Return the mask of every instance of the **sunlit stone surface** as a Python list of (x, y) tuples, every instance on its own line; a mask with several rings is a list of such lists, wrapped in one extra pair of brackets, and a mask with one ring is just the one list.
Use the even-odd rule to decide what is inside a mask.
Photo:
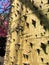
[(9, 29), (7, 37), (9, 38), (7, 38), (6, 51), (4, 59), (4, 65), (49, 65), (49, 0), (13, 0), (12, 4), (11, 4), (12, 6), (10, 14), (10, 18), (9, 23), (10, 21), (9, 25)]

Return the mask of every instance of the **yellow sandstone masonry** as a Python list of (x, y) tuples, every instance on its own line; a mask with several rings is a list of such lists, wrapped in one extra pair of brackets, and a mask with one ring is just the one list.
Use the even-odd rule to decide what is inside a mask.
[(6, 46), (6, 51), (4, 59), (4, 65), (49, 65), (49, 1), (47, 0), (13, 0), (12, 4), (11, 4), (12, 6), (10, 16), (9, 24), (9, 28), (7, 38), (8, 36)]

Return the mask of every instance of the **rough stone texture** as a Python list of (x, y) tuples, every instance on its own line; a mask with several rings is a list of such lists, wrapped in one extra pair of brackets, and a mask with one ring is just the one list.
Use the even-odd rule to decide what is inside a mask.
[(47, 0), (13, 0), (12, 5), (10, 17), (9, 28), (8, 37), (7, 35), (8, 39), (7, 37), (7, 43), (5, 56), (4, 61), (4, 65), (49, 65), (49, 1)]

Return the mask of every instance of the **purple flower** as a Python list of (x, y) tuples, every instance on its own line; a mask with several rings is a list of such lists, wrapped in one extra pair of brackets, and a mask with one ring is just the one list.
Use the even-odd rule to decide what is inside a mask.
[(9, 13), (9, 9), (11, 8), (11, 2), (8, 0), (1, 0), (0, 3), (0, 13), (4, 13), (2, 12), (6, 13)]

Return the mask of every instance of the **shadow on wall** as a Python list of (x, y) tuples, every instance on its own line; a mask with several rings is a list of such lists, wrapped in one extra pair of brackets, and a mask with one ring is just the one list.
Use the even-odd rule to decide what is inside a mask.
[(4, 37), (6, 38), (0, 37), (0, 56), (3, 57), (5, 56), (5, 52), (6, 44), (6, 39), (8, 38)]
[(48, 20), (47, 15), (44, 15), (42, 11), (34, 4), (34, 1), (31, 2), (31, 0), (18, 0), (24, 5), (25, 5), (26, 8), (28, 8), (33, 11), (36, 16), (40, 19), (41, 25), (43, 25), (43, 27), (45, 30), (49, 30), (49, 18)]

